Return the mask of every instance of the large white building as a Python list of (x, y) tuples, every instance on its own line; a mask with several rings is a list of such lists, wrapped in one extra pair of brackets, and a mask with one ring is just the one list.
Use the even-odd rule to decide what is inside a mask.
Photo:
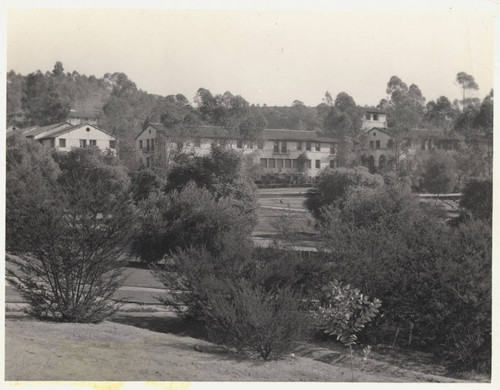
[(224, 145), (230, 148), (241, 151), (242, 155), (250, 157), (255, 165), (259, 165), (263, 174), (274, 173), (295, 173), (299, 171), (299, 156), (303, 155), (305, 159), (305, 168), (304, 173), (308, 176), (317, 176), (321, 169), (328, 167), (337, 167), (337, 139), (321, 136), (311, 131), (277, 129), (265, 129), (259, 142), (245, 141), (227, 133), (224, 128), (213, 126), (201, 126), (189, 128), (181, 135), (177, 136), (160, 124), (151, 123), (136, 137), (135, 141), (139, 159), (142, 164), (149, 167), (156, 161), (163, 158), (163, 163), (169, 160), (169, 156), (180, 152), (200, 156), (208, 154), (213, 144)]
[(86, 123), (75, 125), (63, 122), (46, 126), (34, 126), (23, 129), (15, 130), (10, 133), (19, 132), (27, 138), (40, 142), (46, 148), (54, 148), (63, 151), (69, 151), (74, 148), (96, 147), (103, 151), (108, 150), (116, 154), (117, 142), (117, 138), (94, 125)]

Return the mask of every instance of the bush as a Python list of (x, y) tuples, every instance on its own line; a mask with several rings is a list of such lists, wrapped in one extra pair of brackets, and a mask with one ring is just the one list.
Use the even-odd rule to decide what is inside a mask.
[(214, 342), (233, 347), (238, 351), (256, 353), (265, 360), (279, 359), (294, 349), (297, 342), (302, 339), (307, 332), (309, 324), (309, 320), (302, 307), (301, 299), (289, 287), (279, 288), (273, 291), (269, 291), (260, 286), (254, 286), (247, 280), (231, 281), (212, 280), (220, 288), (208, 295), (207, 302), (204, 312), (204, 319), (210, 337)]
[(159, 261), (164, 256), (174, 252), (192, 247), (204, 248), (212, 254), (216, 255), (224, 252), (227, 243), (233, 241), (241, 245), (248, 245), (253, 225), (248, 220), (245, 212), (234, 204), (231, 198), (221, 198), (217, 200), (214, 194), (207, 189), (197, 187), (194, 183), (190, 183), (179, 191), (175, 190), (167, 194), (160, 193), (152, 195), (139, 205), (138, 233), (134, 242), (134, 251), (145, 261), (151, 263)]
[(492, 180), (470, 180), (465, 186), (462, 197), (460, 201), (460, 206), (470, 213), (474, 217), (487, 221), (491, 221), (492, 217), (493, 195)]
[(395, 337), (384, 342), (395, 342), (401, 328), (407, 332), (406, 345), (445, 354), (462, 367), (473, 365), (477, 368), (488, 366), (487, 354), (491, 349), (490, 338), (491, 320), (491, 228), (480, 221), (468, 221), (456, 227), (449, 226), (436, 216), (434, 210), (418, 206), (405, 190), (392, 187), (351, 191), (345, 200), (342, 209), (332, 207), (324, 210), (323, 223), (319, 226), (324, 246), (324, 258), (331, 266), (331, 275), (359, 287), (368, 294), (379, 297), (384, 303), (379, 324), (384, 323), (395, 331)]
[[(9, 249), (18, 256), (9, 256), (9, 262), (17, 267), (7, 269), (8, 280), (18, 289), (29, 305), (29, 312), (36, 317), (69, 322), (100, 322), (119, 307), (111, 298), (124, 281), (122, 274), (124, 263), (123, 253), (126, 249), (133, 217), (133, 210), (129, 193), (129, 182), (125, 171), (113, 161), (93, 150), (78, 149), (57, 157), (61, 171), (56, 182), (47, 183), (43, 176), (38, 176), (38, 182), (45, 183), (40, 193), (13, 194), (7, 187), (7, 197), (22, 196), (8, 203), (8, 213), (15, 213), (17, 220), (9, 219)], [(7, 174), (13, 182), (23, 182), (17, 161), (10, 161)]]
[(341, 168), (333, 170), (327, 170), (321, 173), (317, 180), (316, 184), (306, 194), (306, 199), (304, 202), (305, 207), (311, 212), (316, 219), (321, 220), (322, 216), (321, 211), (323, 207), (335, 204), (341, 205), (341, 203), (346, 197), (349, 189), (356, 187), (368, 187), (373, 188), (383, 185), (383, 176), (370, 174), (366, 168), (360, 167), (354, 169)]

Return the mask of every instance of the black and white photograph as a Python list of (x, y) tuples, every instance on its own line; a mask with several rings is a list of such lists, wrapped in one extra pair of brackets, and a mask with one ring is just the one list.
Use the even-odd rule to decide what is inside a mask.
[(91, 2), (78, 8), (59, 2), (3, 2), (2, 119), (6, 131), (2, 148), (2, 263), (3, 381), (17, 389), (98, 383), (92, 389), (156, 388), (181, 390), (206, 385), (254, 386), (336, 385), (400, 383), (495, 386), (493, 261), (494, 86), (499, 67), (495, 29), (500, 5), (494, 1), (440, 1), (423, 5), (357, 1), (347, 4), (262, 2), (236, 4), (189, 2)]

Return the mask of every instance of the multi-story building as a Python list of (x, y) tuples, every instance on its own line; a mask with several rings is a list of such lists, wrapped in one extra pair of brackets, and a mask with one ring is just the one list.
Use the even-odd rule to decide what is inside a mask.
[(116, 153), (117, 143), (117, 138), (94, 125), (88, 124), (71, 125), (70, 123), (58, 123), (46, 126), (35, 126), (17, 130), (11, 131), (9, 135), (19, 132), (27, 138), (40, 142), (46, 148), (54, 148), (63, 151), (69, 151), (73, 148), (83, 147), (96, 147), (103, 151), (106, 150)]
[[(185, 129), (183, 135), (176, 135), (159, 124), (151, 123), (136, 136), (136, 149), (141, 163), (146, 166), (151, 166), (155, 161), (162, 160), (162, 164), (168, 164), (169, 157), (180, 152), (199, 156), (209, 154), (212, 145), (216, 144), (225, 146), (239, 151), (253, 160), (254, 164), (259, 165), (263, 174), (274, 173), (295, 173), (302, 171), (309, 176), (317, 176), (321, 169), (338, 166), (337, 153), (337, 139), (322, 136), (310, 131), (275, 129), (264, 129), (261, 140), (256, 142), (247, 141), (230, 134), (220, 127), (210, 126), (202, 126)], [(303, 159), (304, 166), (300, 166)]]
[(365, 109), (365, 116), (363, 120), (362, 126), (362, 130), (367, 130), (376, 127), (383, 128), (387, 128), (387, 113), (377, 109)]

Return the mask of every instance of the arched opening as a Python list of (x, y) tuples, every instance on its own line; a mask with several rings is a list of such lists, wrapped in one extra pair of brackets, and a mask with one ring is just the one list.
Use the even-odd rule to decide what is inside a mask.
[(368, 161), (368, 168), (371, 173), (375, 173), (376, 171), (375, 165), (375, 161), (374, 156), (369, 156)]

